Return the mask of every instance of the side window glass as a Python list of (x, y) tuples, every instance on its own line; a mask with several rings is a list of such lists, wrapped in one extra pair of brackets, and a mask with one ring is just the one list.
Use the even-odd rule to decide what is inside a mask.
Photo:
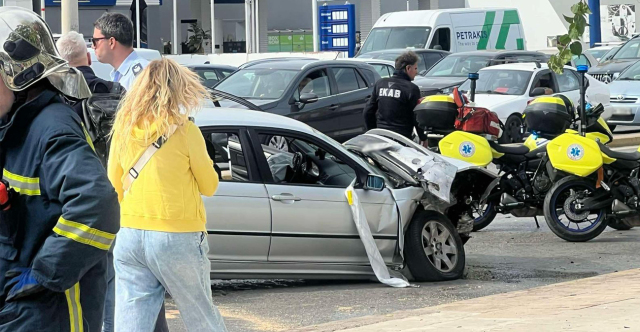
[(360, 89), (359, 88), (357, 78), (356, 76), (357, 74), (353, 68), (331, 68), (337, 84), (338, 88), (338, 93), (344, 93)]
[(450, 49), (450, 28), (439, 28), (435, 31), (433, 39), (429, 48), (434, 49), (449, 51)]
[(219, 80), (218, 76), (215, 71), (203, 70), (198, 70), (197, 73), (202, 79), (202, 81), (203, 85), (210, 88), (212, 87), (219, 82)]
[(244, 182), (249, 181), (249, 175), (246, 160), (239, 137), (236, 132), (205, 132), (204, 134), (207, 151), (210, 157), (214, 162), (214, 167), (221, 181)]
[(571, 91), (579, 89), (579, 81), (575, 75), (573, 74), (571, 70), (565, 69), (563, 74), (555, 74), (556, 76), (559, 87), (559, 92), (564, 92)]
[(222, 70), (220, 70), (221, 75), (220, 79), (225, 78), (233, 73), (232, 71)]
[(356, 176), (355, 170), (332, 154), (310, 141), (294, 137), (265, 134), (260, 134), (258, 139), (262, 142), (271, 142), (272, 138), (276, 137), (286, 143), (280, 145), (286, 148), (281, 149), (269, 143), (262, 143), (262, 149), (273, 177), (274, 182), (278, 184), (287, 184), (308, 185), (347, 188)]
[(359, 88), (362, 89), (369, 87), (367, 85), (367, 84), (364, 79), (361, 75), (361, 74), (356, 71), (356, 76)]
[(558, 92), (554, 88), (554, 84), (552, 78), (551, 73), (547, 73), (545, 74), (539, 75), (535, 80), (533, 85), (532, 86), (531, 90), (536, 89), (534, 88), (541, 87), (548, 91), (544, 94), (550, 94)]
[(316, 95), (320, 98), (329, 96), (331, 94), (330, 89), (329, 78), (327, 74), (326, 70), (319, 70), (311, 73), (301, 80), (298, 85), (298, 89), (296, 89), (296, 100), (300, 100), (299, 99), (300, 94), (305, 93), (312, 93)]

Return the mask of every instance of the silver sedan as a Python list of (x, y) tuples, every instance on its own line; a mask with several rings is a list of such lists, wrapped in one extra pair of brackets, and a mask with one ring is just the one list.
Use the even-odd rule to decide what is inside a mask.
[[(208, 108), (197, 114), (196, 122), (201, 129), (221, 180), (216, 196), (204, 198), (206, 210), (213, 278), (372, 278), (373, 273), (345, 196), (345, 189), (355, 180), (355, 191), (363, 207), (371, 232), (384, 261), (391, 269), (402, 270), (419, 281), (458, 279), (462, 274), (465, 263), (463, 240), (467, 240), (470, 229), (467, 218), (460, 222), (461, 210), (442, 205), (434, 210), (427, 210), (426, 191), (415, 179), (417, 173), (392, 171), (390, 167), (382, 169), (375, 160), (353, 152), (318, 131), (296, 120), (263, 112), (218, 108)], [(383, 178), (384, 186), (369, 187), (364, 184)], [(286, 146), (275, 148), (268, 143), (275, 137)], [(469, 183), (467, 178), (457, 176), (461, 182)], [(479, 181), (478, 190), (487, 185)], [(401, 250), (404, 246), (404, 260)]]

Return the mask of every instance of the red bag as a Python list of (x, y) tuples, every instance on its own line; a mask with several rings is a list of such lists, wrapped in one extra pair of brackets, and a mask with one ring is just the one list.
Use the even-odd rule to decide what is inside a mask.
[(490, 111), (484, 108), (472, 107), (465, 106), (460, 108), (459, 109), (459, 115), (455, 122), (455, 128), (467, 132), (479, 134), (487, 134), (498, 138), (502, 135), (502, 130), (500, 125), (500, 121), (496, 113)]

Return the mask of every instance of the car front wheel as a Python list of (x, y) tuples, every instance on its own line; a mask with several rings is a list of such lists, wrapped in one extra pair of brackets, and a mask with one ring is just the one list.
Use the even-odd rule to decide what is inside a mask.
[(418, 209), (414, 215), (405, 236), (405, 255), (409, 269), (416, 281), (442, 281), (459, 279), (463, 275), (465, 264), (465, 253), (463, 243), (452, 222), (445, 216), (437, 212)]
[(514, 115), (509, 116), (506, 121), (504, 125), (504, 131), (501, 138), (499, 139), (499, 143), (505, 144), (508, 143), (521, 143), (523, 138), (521, 131), (522, 124), (523, 124), (521, 116), (516, 114), (512, 114)]

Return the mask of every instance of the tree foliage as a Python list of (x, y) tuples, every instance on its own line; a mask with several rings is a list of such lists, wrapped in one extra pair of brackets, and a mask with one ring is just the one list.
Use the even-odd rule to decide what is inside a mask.
[(552, 55), (548, 62), (549, 68), (557, 73), (562, 73), (564, 65), (572, 60), (572, 55), (581, 56), (583, 47), (582, 46), (581, 40), (586, 28), (589, 24), (587, 22), (587, 15), (591, 14), (591, 11), (586, 1), (587, 0), (581, 0), (571, 7), (571, 12), (575, 15), (572, 17), (568, 16), (564, 16), (565, 21), (569, 23), (568, 33), (559, 37), (557, 41), (558, 54)]

